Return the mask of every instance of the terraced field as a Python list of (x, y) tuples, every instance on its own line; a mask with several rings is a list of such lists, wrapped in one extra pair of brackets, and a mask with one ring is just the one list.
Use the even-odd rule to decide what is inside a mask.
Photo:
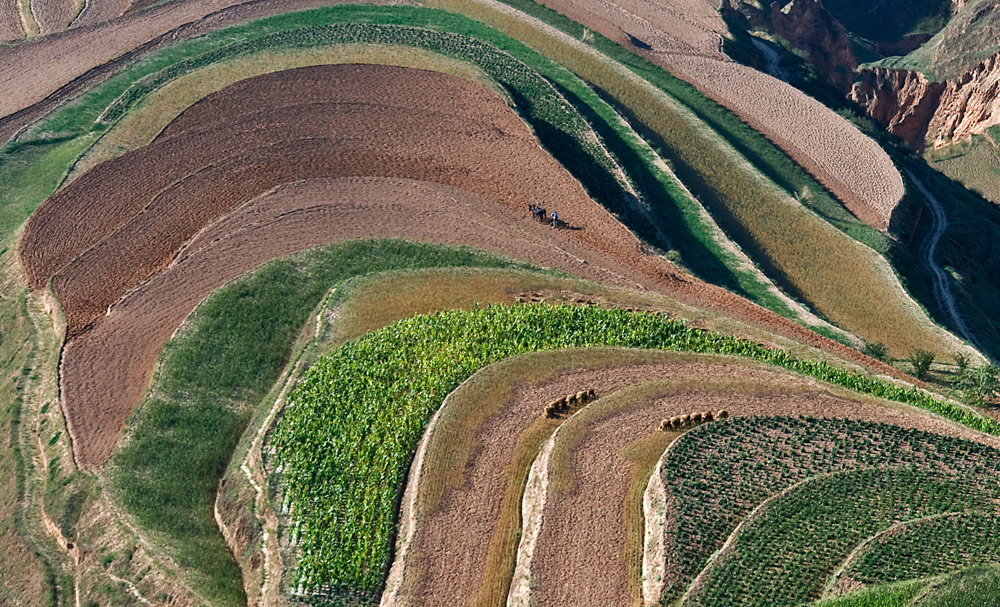
[[(896, 359), (923, 348), (943, 361), (959, 353), (978, 366), (984, 357), (934, 322), (875, 246), (888, 238), (857, 219), (884, 229), (902, 190), (886, 154), (807, 103), (778, 105), (781, 92), (752, 101), (717, 83), (736, 72), (742, 83), (767, 81), (721, 60), (719, 15), (707, 4), (676, 2), (642, 22), (652, 3), (557, 4), (598, 33), (528, 0), (339, 5), (308, 10), (310, 1), (36, 2), (0, 9), (0, 39), (36, 38), (0, 49), (0, 273), (0, 369), (6, 378), (0, 447), (0, 552), (0, 604), (228, 606), (353, 605), (764, 605), (852, 599), (855, 591), (929, 597), (967, 574), (983, 585), (1000, 561), (995, 540), (1000, 424), (938, 383), (917, 382), (899, 360), (874, 360), (861, 351), (866, 342), (883, 342)], [(637, 27), (656, 45), (643, 50), (623, 23)], [(719, 65), (717, 81), (690, 65)]]

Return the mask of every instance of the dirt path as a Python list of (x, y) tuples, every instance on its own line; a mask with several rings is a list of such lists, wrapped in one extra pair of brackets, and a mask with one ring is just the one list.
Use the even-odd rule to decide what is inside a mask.
[(937, 246), (948, 225), (946, 216), (940, 203), (918, 178), (915, 174), (907, 169), (907, 174), (917, 187), (926, 201), (931, 212), (932, 228), (921, 245), (920, 250), (922, 259), (927, 267), (931, 269), (934, 275), (933, 290), (939, 305), (948, 312), (954, 326), (958, 331), (959, 335), (974, 346), (986, 356), (987, 351), (967, 326), (962, 318), (950, 289), (948, 276), (935, 259)]

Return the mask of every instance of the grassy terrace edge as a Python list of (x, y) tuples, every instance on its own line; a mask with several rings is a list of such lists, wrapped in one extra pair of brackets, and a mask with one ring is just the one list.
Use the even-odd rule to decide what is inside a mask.
[(106, 469), (112, 494), (143, 528), (153, 532), (199, 591), (215, 605), (239, 605), (245, 603), (240, 572), (216, 524), (213, 511), (219, 480), (256, 406), (278, 378), (294, 341), (331, 288), (355, 277), (391, 270), (458, 267), (524, 269), (530, 266), (471, 249), (391, 240), (358, 240), (339, 243), (273, 260), (219, 289), (199, 305), (161, 354), (151, 391), (131, 416), (125, 439), (119, 445)]
[(861, 393), (915, 406), (987, 433), (1000, 435), (1000, 424), (952, 404), (937, 400), (915, 387), (903, 387), (884, 380), (847, 371), (826, 363), (800, 359), (782, 349), (769, 349), (752, 341), (693, 328), (661, 314), (598, 308), (528, 304), (442, 312), (401, 321), (346, 344), (314, 365), (289, 397), (290, 405), (279, 420), (271, 441), (283, 471), (285, 499), (295, 516), (291, 532), (302, 552), (295, 585), (310, 590), (376, 594), (390, 556), (395, 502), (412, 452), (432, 412), (455, 387), (485, 365), (519, 353), (568, 347), (615, 346), (732, 355), (761, 361)]

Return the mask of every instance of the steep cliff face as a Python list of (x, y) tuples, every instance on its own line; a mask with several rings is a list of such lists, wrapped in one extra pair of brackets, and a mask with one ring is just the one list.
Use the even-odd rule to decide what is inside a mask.
[(937, 109), (945, 83), (931, 83), (920, 73), (907, 70), (895, 70), (884, 68), (862, 70), (860, 81), (855, 84), (850, 93), (851, 99), (866, 108), (868, 114), (889, 131), (897, 135), (910, 147), (921, 150), (931, 121)]
[(1000, 123), (1000, 54), (996, 54), (981, 63), (958, 79), (948, 82), (938, 105), (938, 109), (929, 125), (928, 138), (933, 140), (933, 146), (937, 147), (968, 138), (972, 134), (981, 133), (990, 127)]
[(778, 2), (772, 2), (770, 16), (771, 31), (788, 41), (795, 48), (805, 51), (810, 61), (825, 81), (841, 90), (849, 90), (854, 79), (853, 71), (858, 65), (845, 28), (836, 20), (829, 13), (818, 0), (793, 0), (778, 11)]
[(928, 142), (934, 147), (941, 147), (967, 138), (1000, 123), (1000, 53), (985, 60), (958, 78), (941, 82), (929, 82), (922, 74), (913, 71), (878, 68), (863, 70), (850, 95), (854, 101), (864, 106), (873, 118), (916, 150), (922, 150)]

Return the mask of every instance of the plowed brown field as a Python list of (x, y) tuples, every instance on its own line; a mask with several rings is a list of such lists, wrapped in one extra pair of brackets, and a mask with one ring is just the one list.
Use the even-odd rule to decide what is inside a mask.
[(81, 27), (95, 25), (105, 22), (120, 16), (128, 10), (131, 4), (131, 0), (87, 0), (83, 9), (76, 19), (72, 23), (73, 27)]
[(21, 40), (25, 35), (18, 7), (17, 0), (0, 0), (0, 44)]
[[(198, 229), (242, 202), (283, 183), (310, 178), (368, 175), (418, 179), (452, 185), (520, 211), (531, 200), (558, 211), (583, 230), (581, 238), (607, 251), (629, 236), (607, 213), (589, 201), (579, 184), (538, 146), (531, 133), (498, 95), (480, 86), (442, 74), (386, 67), (349, 66), (306, 68), (267, 75), (233, 85), (188, 109), (151, 145), (96, 168), (47, 201), (27, 225), (22, 248), (25, 264), (34, 284), (39, 287), (54, 273), (53, 286), (63, 305), (71, 338), (128, 290), (162, 268)], [(596, 220), (605, 224), (601, 230), (588, 230)]]
[(32, 0), (30, 4), (32, 13), (39, 27), (40, 36), (66, 30), (73, 18), (74, 14), (71, 0)]
[[(546, 5), (635, 50), (698, 88), (708, 96), (732, 111), (782, 149), (835, 195), (861, 220), (882, 230), (887, 229), (892, 211), (903, 195), (903, 180), (886, 152), (844, 118), (787, 83), (746, 66), (732, 62), (720, 51), (721, 39), (729, 31), (718, 11), (718, 4), (697, 0), (670, 0), (666, 2), (643, 0), (540, 0)], [(642, 43), (636, 46), (629, 38), (629, 34)]]
[[(659, 290), (693, 305), (708, 307), (890, 374), (897, 372), (725, 291), (681, 274), (668, 261), (643, 254), (639, 241), (600, 206), (588, 199), (577, 182), (539, 147), (531, 133), (497, 93), (444, 74), (379, 66), (326, 66), (265, 75), (230, 86), (189, 109), (151, 145), (94, 168), (48, 201), (30, 221), (21, 244), (21, 255), (36, 287), (51, 279), (67, 317), (69, 341), (63, 361), (63, 392), (78, 459), (82, 465), (98, 465), (107, 457), (124, 422), (145, 387), (156, 353), (184, 316), (207, 292), (270, 256), (337, 239), (365, 236), (395, 236), (483, 247), (596, 278)], [(276, 215), (248, 227), (254, 204), (216, 228), (258, 238), (245, 246), (238, 237), (221, 239), (233, 261), (253, 250), (247, 262), (204, 259), (205, 280), (190, 285), (161, 283), (155, 304), (150, 286), (131, 295), (107, 315), (111, 304), (169, 265), (182, 246), (207, 224), (245, 202), (282, 184), (307, 178), (370, 176), (423, 181), (461, 190), (472, 203), (442, 203), (441, 195), (412, 195), (406, 204), (387, 210), (370, 198), (353, 207), (329, 190), (305, 196)], [(556, 231), (528, 220), (525, 206), (531, 200), (557, 211), (579, 230)], [(141, 299), (149, 312), (128, 337), (116, 335), (110, 321)], [(491, 239), (486, 227), (511, 237)], [(303, 218), (325, 217), (314, 224)]]
[(61, 375), (66, 414), (78, 461), (86, 465), (100, 464), (110, 453), (127, 417), (143, 395), (158, 352), (187, 315), (210, 292), (269, 259), (326, 243), (358, 237), (390, 237), (450, 244), (463, 244), (523, 258), (613, 284), (636, 286), (626, 275), (645, 278), (624, 264), (594, 254), (593, 250), (577, 244), (567, 232), (555, 230), (457, 189), (434, 184), (381, 178), (351, 178), (290, 184), (250, 202), (197, 236), (178, 256), (176, 262), (125, 296), (90, 326), (68, 342), (63, 354)]
[[(20, 129), (43, 116), (68, 98), (105, 79), (141, 55), (181, 39), (195, 37), (226, 26), (261, 17), (333, 4), (348, 4), (351, 0), (172, 0), (141, 12), (129, 13), (113, 21), (79, 27), (35, 39), (28, 45), (0, 47), (0, 142), (5, 141)], [(408, 0), (366, 0), (365, 4), (413, 4)]]

